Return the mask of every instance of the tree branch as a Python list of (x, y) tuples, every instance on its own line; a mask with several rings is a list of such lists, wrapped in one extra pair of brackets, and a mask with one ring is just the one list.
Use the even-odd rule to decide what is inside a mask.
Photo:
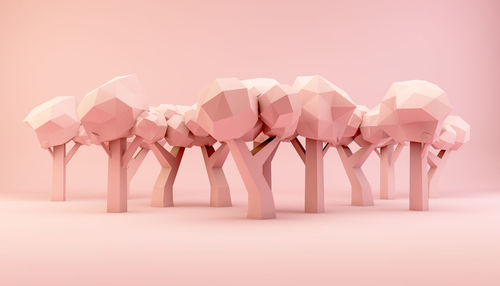
[(105, 143), (106, 142), (101, 142), (100, 144), (101, 146), (104, 150), (108, 156), (111, 156), (111, 153), (109, 149), (109, 144)]
[(393, 165), (396, 161), (400, 155), (405, 145), (401, 143), (399, 143), (389, 159), (390, 164)]
[(292, 145), (303, 162), (305, 163), (305, 149), (296, 136), (295, 138), (290, 141)]
[(371, 153), (376, 147), (376, 144), (372, 144), (366, 147), (362, 147), (351, 156), (350, 156), (349, 160), (351, 161), (351, 165), (355, 168), (358, 168), (362, 166), (367, 159)]
[(278, 146), (280, 142), (279, 138), (274, 137), (270, 137), (256, 147), (250, 152), (254, 155), (253, 156), (258, 163), (258, 164), (263, 165), (268, 158), (272, 155)]
[(137, 136), (136, 136), (133, 141), (129, 144), (126, 150), (123, 155), (122, 160), (122, 167), (126, 167), (127, 166), (134, 155), (139, 146), (143, 139), (141, 137)]
[(68, 164), (71, 159), (75, 154), (81, 145), (80, 143), (75, 142), (73, 146), (66, 156), (65, 157), (65, 165)]
[(130, 181), (134, 176), (150, 150), (143, 148), (141, 148), (139, 152), (133, 158), (128, 165), (127, 172), (127, 179)]
[[(157, 142), (155, 142), (155, 143), (151, 145), (151, 149), (162, 167), (166, 168), (167, 167), (172, 167), (176, 165), (176, 158), (179, 153), (179, 147), (172, 147), (171, 153), (162, 146), (162, 145)], [(171, 154), (174, 153), (176, 154)]]

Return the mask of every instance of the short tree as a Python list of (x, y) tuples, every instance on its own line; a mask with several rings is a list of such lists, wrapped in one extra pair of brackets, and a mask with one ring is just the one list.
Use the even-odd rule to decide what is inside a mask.
[(127, 167), (134, 154), (139, 146), (140, 140), (135, 140), (127, 147), (127, 137), (132, 136), (131, 132), (137, 118), (146, 109), (145, 100), (139, 82), (136, 76), (130, 75), (115, 78), (87, 94), (80, 103), (78, 107), (78, 114), (82, 123), (87, 133), (91, 134), (101, 145), (108, 155), (108, 177), (107, 212), (127, 212), (127, 196), (128, 190)]
[(41, 147), (49, 151), (53, 160), (53, 171), (51, 200), (56, 201), (66, 201), (66, 166), (81, 145), (78, 141), (74, 141), (74, 145), (70, 151), (66, 154), (66, 144), (74, 138), (79, 136), (79, 129), (80, 123), (76, 114), (76, 101), (74, 97), (70, 96), (60, 96), (52, 99), (34, 108), (23, 121), (33, 128), (39, 140)]
[[(380, 124), (380, 105), (378, 105), (365, 113), (360, 127), (361, 135), (357, 141), (363, 140), (375, 145), (379, 149), (375, 149), (376, 154), (379, 156), (380, 162), (380, 169), (379, 173), (380, 179), (380, 199), (390, 199), (394, 198), (395, 190), (395, 164), (405, 144), (402, 143), (398, 144), (385, 132)], [(396, 149), (393, 147), (397, 145)]]
[(202, 128), (208, 132), (212, 137), (221, 142), (226, 142), (232, 154), (248, 193), (248, 217), (257, 219), (274, 218), (275, 214), (274, 200), (270, 186), (263, 173), (263, 166), (275, 152), (280, 139), (276, 137), (271, 138), (250, 151), (244, 141), (252, 141), (261, 131), (262, 125), (259, 121), (258, 104), (259, 89), (253, 88), (247, 88), (242, 82), (235, 78), (225, 78), (216, 80), (201, 92), (198, 102), (198, 122)]
[(439, 197), (439, 180), (451, 152), (459, 149), (462, 145), (470, 140), (470, 125), (459, 116), (451, 115), (446, 117), (442, 128), (438, 140), (431, 145), (438, 152), (436, 153), (430, 151), (427, 156), (429, 167), (428, 173), (429, 189), (429, 197)]
[(305, 212), (324, 212), (324, 171), (323, 156), (331, 145), (337, 146), (341, 142), (344, 132), (356, 106), (347, 94), (347, 93), (319, 75), (298, 77), (295, 81), (294, 87), (298, 92), (302, 110), (298, 123), (297, 130), (297, 134), (306, 138), (305, 149), (297, 138), (292, 139), (291, 142), (302, 160), (305, 164)]
[(393, 83), (389, 90), (383, 99), (380, 108), (380, 125), (387, 134), (398, 143), (410, 142), (410, 210), (428, 210), (428, 181), (426, 167), (428, 151), (431, 144), (435, 142), (439, 137), (442, 125), (451, 110), (451, 106), (444, 91), (436, 85), (427, 81), (417, 80), (400, 82)]

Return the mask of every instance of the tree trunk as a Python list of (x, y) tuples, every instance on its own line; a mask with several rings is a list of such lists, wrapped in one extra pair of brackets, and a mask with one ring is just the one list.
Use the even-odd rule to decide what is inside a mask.
[(216, 152), (212, 146), (200, 146), (203, 156), (205, 165), (211, 188), (210, 189), (210, 207), (228, 207), (232, 206), (230, 190), (222, 167), (228, 154), (229, 149), (226, 143), (222, 143), (222, 144)]
[(51, 201), (66, 201), (66, 162), (65, 164), (66, 158), (66, 144), (62, 144), (53, 147), (52, 155), (53, 157), (53, 169), (52, 188)]
[(435, 198), (440, 196), (439, 187), (439, 182), (444, 168), (446, 164), (450, 154), (450, 150), (441, 150), (436, 157), (437, 163), (436, 165), (431, 165), (428, 172), (429, 192), (429, 197)]
[(351, 194), (351, 205), (356, 206), (373, 206), (374, 204), (372, 194), (371, 187), (364, 173), (361, 168), (346, 168), (346, 172), (350, 182), (352, 191)]
[(253, 155), (248, 149), (245, 143), (242, 140), (236, 139), (227, 142), (248, 193), (248, 218), (255, 219), (266, 219), (275, 218), (276, 215), (274, 201), (271, 188), (263, 173), (263, 165), (274, 153), (275, 149), (279, 143), (279, 139), (273, 139), (257, 153)]
[(394, 164), (390, 161), (394, 151), (394, 145), (388, 145), (380, 148), (380, 198), (385, 200), (394, 199), (395, 195), (395, 173)]
[[(158, 176), (153, 189), (151, 205), (153, 207), (171, 207), (174, 205), (173, 200), (173, 186), (185, 148), (183, 147), (173, 147), (170, 153), (172, 157), (175, 162), (172, 162), (168, 165), (162, 164), (162, 168)], [(156, 147), (152, 147), (154, 154), (158, 156), (158, 154), (155, 150)]]
[(107, 212), (114, 213), (127, 211), (127, 188), (128, 184), (127, 179), (127, 166), (123, 164), (123, 156), (126, 150), (126, 138), (120, 138), (109, 142), (108, 172), (108, 181), (107, 204)]
[(370, 185), (361, 167), (371, 153), (374, 149), (373, 145), (369, 147), (363, 147), (361, 148), (353, 154), (351, 150), (348, 146), (337, 146), (337, 150), (351, 185), (351, 205), (356, 206), (373, 206), (374, 203)]
[(424, 150), (423, 144), (418, 142), (410, 142), (410, 185), (409, 206), (410, 210), (424, 211), (428, 209), (428, 182), (427, 173), (425, 169), (427, 162), (427, 154), (423, 154)]
[(323, 142), (307, 138), (306, 138), (305, 161), (305, 213), (317, 213), (324, 212), (324, 185)]

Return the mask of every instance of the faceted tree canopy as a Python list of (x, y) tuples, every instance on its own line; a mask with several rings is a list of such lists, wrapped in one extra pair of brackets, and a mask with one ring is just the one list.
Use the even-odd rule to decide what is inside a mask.
[(144, 111), (138, 118), (135, 125), (134, 130), (135, 135), (140, 137), (148, 144), (152, 144), (159, 141), (165, 137), (167, 129), (167, 122), (164, 115), (154, 107), (150, 107), (148, 111)]
[(257, 95), (258, 96), (265, 93), (266, 92), (270, 89), (279, 84), (280, 83), (276, 80), (271, 78), (253, 78), (255, 79), (251, 79), (243, 80), (241, 81), (246, 88), (250, 90), (254, 90)]
[(298, 77), (295, 81), (293, 87), (297, 90), (302, 106), (302, 110), (297, 129), (297, 133), (302, 136), (313, 139), (328, 142), (337, 145), (339, 144), (346, 127), (356, 106), (347, 93), (336, 86), (327, 80), (320, 76), (308, 76)]
[(194, 138), (185, 124), (183, 116), (178, 114), (174, 114), (167, 122), (167, 126), (168, 125), (166, 134), (165, 138), (169, 145), (174, 146), (185, 147), (189, 147), (194, 143)]
[(340, 145), (344, 145), (346, 146), (351, 143), (354, 138), (359, 132), (359, 128), (363, 119), (364, 114), (368, 111), (367, 107), (362, 105), (358, 105), (350, 118), (341, 140)]
[(280, 84), (272, 87), (258, 97), (260, 117), (264, 124), (264, 133), (269, 136), (276, 136), (285, 139), (290, 137), (295, 134), (301, 111), (300, 101), (297, 93), (291, 86), (284, 84)]
[(362, 120), (360, 127), (361, 135), (362, 139), (368, 142), (375, 144), (382, 144), (382, 142), (385, 142), (390, 138), (379, 123), (380, 115), (380, 105), (378, 105), (373, 108), (365, 113)]
[(47, 148), (67, 143), (69, 141), (74, 137), (78, 135), (78, 131), (80, 124), (76, 114), (76, 101), (74, 97), (70, 96), (60, 96), (52, 99), (34, 108), (25, 119), (24, 122), (34, 129), (42, 148)]
[(454, 146), (456, 139), (457, 134), (456, 134), (455, 130), (451, 127), (451, 125), (444, 123), (443, 127), (437, 140), (431, 145), (436, 149), (442, 149), (447, 150)]
[(197, 106), (198, 116), (197, 121), (201, 127), (217, 140), (221, 142), (240, 138), (252, 129), (256, 124), (258, 117), (258, 106), (256, 93), (251, 93), (237, 78), (221, 78), (214, 81), (200, 93)]
[(451, 105), (445, 92), (435, 84), (421, 80), (406, 81), (393, 83), (383, 100), (380, 106), (380, 114), (379, 123), (392, 138), (398, 142), (404, 142), (409, 141), (425, 143), (432, 143), (438, 139), (442, 123), (451, 110)]
[(455, 150), (459, 149), (462, 145), (470, 140), (470, 125), (459, 116), (451, 115), (445, 119), (444, 124), (447, 125), (451, 126), (454, 130), (456, 134), (456, 137), (454, 145), (449, 149), (454, 150)]
[(129, 136), (137, 118), (146, 108), (145, 100), (137, 77), (132, 75), (128, 75), (115, 78), (87, 94), (78, 106), (78, 114), (83, 125), (88, 133), (94, 135), (99, 142), (105, 142)]

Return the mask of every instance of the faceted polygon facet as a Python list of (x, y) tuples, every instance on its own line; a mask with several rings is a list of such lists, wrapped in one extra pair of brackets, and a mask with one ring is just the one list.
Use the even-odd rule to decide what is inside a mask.
[(136, 76), (130, 75), (115, 78), (87, 94), (78, 106), (78, 114), (83, 125), (88, 133), (94, 135), (99, 142), (105, 142), (129, 136), (137, 118), (146, 108), (145, 101), (139, 82)]
[(47, 148), (66, 143), (74, 137), (78, 135), (78, 131), (80, 124), (76, 112), (76, 101), (74, 97), (70, 96), (60, 96), (52, 99), (34, 108), (25, 119), (24, 122), (34, 129), (42, 148)]

